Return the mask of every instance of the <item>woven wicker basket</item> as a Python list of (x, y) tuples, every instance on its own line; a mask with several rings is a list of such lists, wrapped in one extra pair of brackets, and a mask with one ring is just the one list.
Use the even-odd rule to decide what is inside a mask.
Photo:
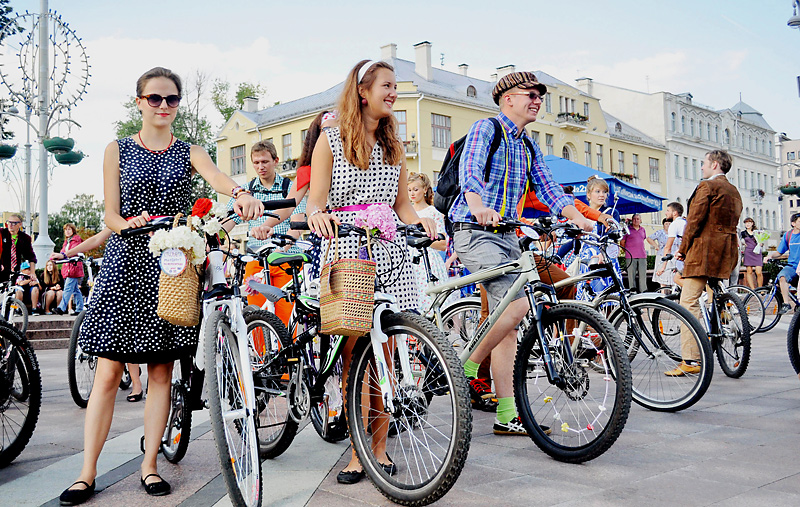
[[(339, 254), (339, 240), (337, 227), (334, 241), (329, 242), (324, 258), (326, 260), (331, 242), (336, 241), (334, 260), (324, 265), (321, 271), (320, 309), (321, 315), (321, 333), (332, 335), (363, 336), (371, 330), (374, 299), (374, 288), (376, 273), (376, 264), (373, 260), (351, 259), (340, 259)], [(370, 243), (367, 237), (367, 247), (370, 259), (372, 257)]]
[[(200, 286), (198, 269), (191, 262), (190, 253), (185, 249), (181, 248), (182, 253), (186, 256), (186, 268), (177, 276), (170, 275), (162, 271), (159, 278), (159, 287), (157, 315), (161, 318), (173, 324), (190, 327), (198, 324), (201, 312), (199, 292)], [(177, 226), (181, 214), (175, 217), (173, 227)]]

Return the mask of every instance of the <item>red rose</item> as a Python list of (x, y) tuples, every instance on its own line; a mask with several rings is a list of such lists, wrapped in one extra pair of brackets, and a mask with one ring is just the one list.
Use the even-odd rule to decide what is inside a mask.
[(192, 209), (191, 215), (202, 218), (207, 215), (210, 211), (213, 205), (212, 201), (207, 198), (199, 198), (195, 203)]

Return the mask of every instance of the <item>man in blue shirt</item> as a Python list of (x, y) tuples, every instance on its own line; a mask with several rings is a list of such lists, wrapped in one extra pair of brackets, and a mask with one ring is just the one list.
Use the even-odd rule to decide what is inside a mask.
[(784, 302), (781, 306), (780, 311), (781, 314), (786, 313), (792, 310), (791, 304), (792, 300), (789, 296), (789, 286), (798, 280), (797, 268), (800, 263), (800, 213), (796, 213), (791, 216), (791, 221), (792, 229), (783, 236), (777, 252), (770, 252), (766, 258), (776, 258), (784, 254), (788, 251), (788, 263), (778, 274), (776, 278), (779, 280), (781, 292)]
[[(481, 120), (473, 124), (468, 134), (460, 161), (459, 174), (462, 192), (453, 203), (448, 216), (454, 225), (454, 248), (462, 262), (472, 273), (518, 259), (521, 255), (516, 235), (513, 230), (499, 231), (495, 227), (502, 218), (517, 219), (517, 204), (523, 197), (529, 174), (539, 200), (554, 212), (570, 219), (584, 230), (591, 231), (593, 226), (574, 206), (574, 198), (564, 194), (560, 185), (555, 182), (538, 146), (524, 130), (526, 125), (535, 121), (547, 89), (531, 72), (514, 72), (500, 79), (492, 92), (494, 102), (500, 106), (501, 113), (496, 117), (502, 128), (503, 139), (492, 159), (492, 168), (488, 183), (484, 181), (484, 171), (495, 130), (490, 120)], [(479, 396), (475, 388), (478, 365), (491, 353), (493, 374), (498, 400), (494, 434), (527, 435), (514, 407), (512, 370), (516, 351), (517, 328), (530, 306), (521, 291), (517, 297), (502, 314), (483, 341), (464, 365), (472, 396)], [(516, 279), (516, 275), (509, 274), (484, 282), (483, 287), (488, 297), (490, 310), (494, 309)], [(533, 154), (526, 148), (525, 137), (534, 148)]]

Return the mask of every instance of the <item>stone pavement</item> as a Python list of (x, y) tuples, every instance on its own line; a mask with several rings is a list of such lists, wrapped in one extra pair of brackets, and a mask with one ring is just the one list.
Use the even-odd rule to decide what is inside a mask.
[[(674, 414), (652, 412), (633, 404), (626, 427), (616, 444), (601, 457), (581, 465), (561, 464), (544, 455), (528, 438), (492, 436), (493, 415), (474, 411), (474, 429), (468, 461), (455, 487), (436, 505), (538, 505), (579, 506), (742, 505), (796, 506), (800, 504), (800, 386), (786, 355), (785, 337), (789, 319), (785, 317), (771, 332), (754, 335), (753, 357), (744, 378), (736, 380), (725, 377), (717, 366), (709, 392), (693, 408)], [(101, 459), (98, 487), (105, 489), (86, 505), (176, 505), (199, 506), (228, 505), (206, 412), (195, 412), (192, 443), (184, 460), (176, 466), (164, 461), (159, 470), (174, 487), (172, 495), (156, 499), (143, 494), (138, 477), (143, 403), (126, 403), (120, 390), (112, 431)], [(14, 463), (0, 472), (0, 505), (57, 505), (57, 495), (75, 479), (81, 464), (83, 412), (72, 403), (66, 383), (66, 350), (37, 350), (43, 373), (44, 395), (42, 414), (31, 443)], [(300, 506), (391, 505), (367, 480), (351, 487), (336, 484), (336, 474), (350, 457), (347, 443), (325, 444), (308, 425), (283, 456), (263, 463), (264, 505)]]

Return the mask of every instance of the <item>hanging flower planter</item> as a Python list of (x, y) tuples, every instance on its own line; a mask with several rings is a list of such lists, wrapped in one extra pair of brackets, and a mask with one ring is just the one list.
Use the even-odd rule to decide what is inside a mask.
[(70, 152), (60, 153), (55, 155), (56, 160), (59, 164), (66, 165), (73, 165), (79, 163), (85, 156), (82, 152), (78, 151), (68, 151)]
[(787, 195), (800, 195), (800, 187), (799, 187), (787, 185), (779, 187), (780, 192)]
[(52, 138), (43, 139), (43, 143), (47, 151), (56, 154), (62, 154), (70, 152), (73, 148), (76, 142), (71, 138), (66, 138), (54, 137)]
[(11, 145), (0, 144), (0, 159), (10, 159), (15, 155), (17, 150), (17, 146)]

